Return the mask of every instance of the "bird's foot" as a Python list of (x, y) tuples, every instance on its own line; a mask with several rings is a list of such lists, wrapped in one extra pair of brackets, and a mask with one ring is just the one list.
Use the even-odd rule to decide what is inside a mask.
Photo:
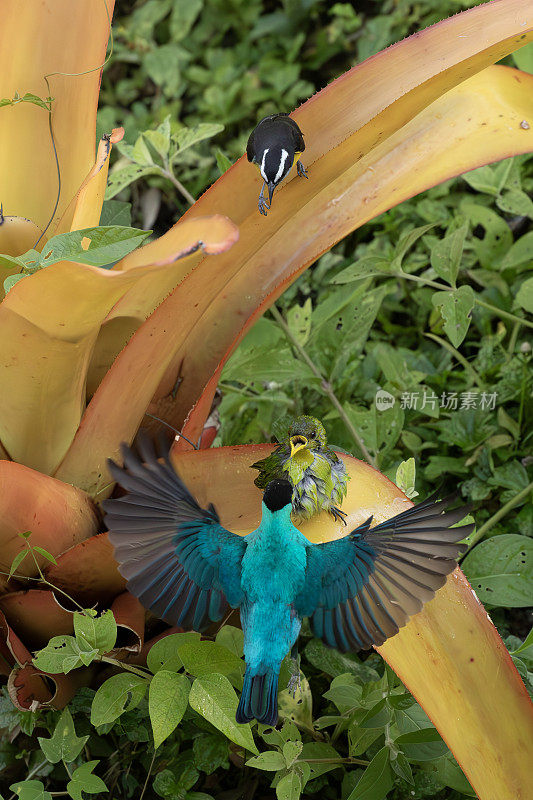
[(307, 170), (301, 162), (302, 161), (297, 161), (297, 172), (298, 176), (303, 177), (307, 179), (309, 178)]
[(287, 688), (294, 699), (297, 691), (301, 691), (301, 680), (300, 671), (297, 662), (293, 662), (296, 666), (290, 677)]
[(258, 204), (258, 208), (261, 215), (267, 216), (267, 213), (269, 209), (270, 211), (270, 207), (267, 202), (264, 198), (260, 198)]
[(258, 203), (258, 208), (261, 215), (267, 216), (267, 213), (270, 209), (270, 205), (264, 196), (265, 183), (264, 182), (260, 192)]
[(340, 510), (339, 508), (333, 506), (331, 507), (330, 508), (330, 512), (334, 518), (335, 521), (341, 521), (346, 525), (346, 521), (345, 517), (347, 516), (347, 513)]

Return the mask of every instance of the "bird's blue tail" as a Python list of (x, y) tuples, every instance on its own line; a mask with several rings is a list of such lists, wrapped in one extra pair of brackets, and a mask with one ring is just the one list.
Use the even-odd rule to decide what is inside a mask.
[(268, 667), (263, 674), (251, 675), (248, 666), (244, 676), (243, 688), (236, 714), (236, 721), (242, 724), (255, 719), (260, 723), (267, 725), (276, 725), (278, 717), (277, 695), (278, 691), (278, 672)]

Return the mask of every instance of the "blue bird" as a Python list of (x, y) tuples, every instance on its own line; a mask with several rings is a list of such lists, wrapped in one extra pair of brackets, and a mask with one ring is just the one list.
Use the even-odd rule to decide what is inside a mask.
[(287, 480), (273, 480), (265, 487), (260, 526), (244, 538), (223, 528), (213, 504), (203, 509), (178, 477), (166, 453), (159, 457), (149, 439), (139, 437), (139, 455), (123, 444), (124, 469), (110, 460), (109, 468), (114, 479), (128, 492), (125, 496), (105, 502), (106, 522), (121, 574), (127, 579), (128, 590), (156, 615), (171, 624), (202, 631), (212, 622), (220, 621), (230, 608), (239, 608), (244, 637), (245, 672), (243, 689), (235, 718), (242, 724), (253, 719), (272, 726), (277, 722), (278, 677), (282, 660), (296, 644), (304, 616), (309, 617), (314, 634), (329, 646), (344, 651), (366, 649), (391, 637), (432, 597), (456, 565), (456, 557), (465, 547), (457, 543), (471, 532), (473, 526), (449, 527), (462, 520), (468, 509), (446, 510), (454, 497), (438, 502), (436, 495), (371, 529), (372, 517), (341, 539), (314, 545), (291, 523), (292, 487)]

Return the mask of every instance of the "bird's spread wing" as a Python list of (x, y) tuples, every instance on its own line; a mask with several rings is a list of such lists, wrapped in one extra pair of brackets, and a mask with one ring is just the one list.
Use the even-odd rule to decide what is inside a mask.
[(222, 527), (214, 506), (202, 509), (179, 478), (166, 455), (159, 461), (152, 442), (139, 436), (139, 456), (127, 446), (122, 447), (124, 469), (109, 461), (109, 468), (114, 479), (128, 492), (127, 496), (105, 502), (106, 522), (121, 574), (128, 580), (127, 587), (153, 613), (170, 623), (201, 630), (212, 621), (220, 620), (230, 606), (235, 607), (241, 602), (240, 563), (246, 547), (245, 540)]
[(371, 529), (369, 520), (341, 539), (307, 547), (307, 568), (305, 585), (295, 603), (298, 614), (310, 617), (314, 633), (328, 645), (342, 650), (365, 649), (375, 644), (381, 644), (405, 625), (411, 615), (416, 614), (445, 582), (447, 576), (456, 566), (456, 557), (466, 548), (457, 543), (471, 532), (472, 526), (450, 527), (465, 517), (469, 508), (446, 510), (455, 498), (450, 497), (437, 503), (437, 494), (425, 501)]

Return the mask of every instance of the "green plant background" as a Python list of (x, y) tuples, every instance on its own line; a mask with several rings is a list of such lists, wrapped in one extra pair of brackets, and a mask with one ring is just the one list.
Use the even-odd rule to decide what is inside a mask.
[[(407, 201), (351, 235), (304, 273), (248, 335), (226, 365), (219, 389), (220, 430), (216, 444), (269, 441), (280, 418), (310, 411), (324, 420), (332, 443), (359, 456), (361, 451), (331, 397), (335, 397), (378, 467), (411, 495), (425, 496), (441, 483), (474, 503), (477, 528), (462, 566), (504, 639), (528, 688), (532, 686), (533, 646), (527, 609), (533, 585), (532, 428), (531, 330), (519, 322), (524, 310), (533, 312), (533, 158), (522, 156), (468, 173)], [(9, 732), (0, 743), (0, 794), (38, 800), (67, 792), (72, 797), (210, 800), (324, 798), (328, 800), (405, 800), (457, 798), (473, 795), (458, 766), (423, 711), (376, 653), (348, 656), (327, 649), (303, 630), (302, 695), (280, 695), (282, 730), (237, 728), (232, 720), (242, 679), (242, 633), (226, 624), (211, 642), (189, 637), (167, 643), (168, 652), (153, 652), (146, 675), (123, 671), (97, 689), (80, 689), (67, 712), (17, 713), (5, 694), (0, 698), (0, 728)], [(151, 0), (117, 3), (114, 25), (114, 54), (103, 75), (98, 133), (123, 124), (127, 133), (114, 164), (102, 224), (144, 227), (163, 233), (244, 149), (250, 130), (264, 114), (292, 108), (355, 63), (416, 30), (478, 3), (467, 0), (376, 0), (334, 4), (312, 0)], [(114, 632), (109, 619), (98, 618), (101, 639), (91, 638), (83, 617), (69, 645), (74, 664), (90, 661), (108, 650)], [(533, 72), (531, 45), (506, 62)], [(182, 720), (176, 730), (157, 715), (157, 709), (170, 705)], [(390, 392), (396, 402), (387, 410), (376, 409), (376, 391)]]

